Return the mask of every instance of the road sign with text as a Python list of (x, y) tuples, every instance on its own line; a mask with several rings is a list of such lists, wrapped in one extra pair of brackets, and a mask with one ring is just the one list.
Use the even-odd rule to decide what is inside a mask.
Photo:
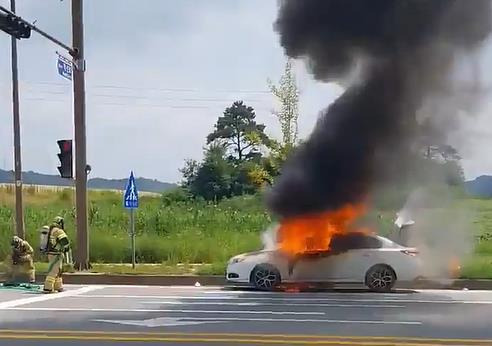
[(58, 55), (58, 59), (57, 63), (58, 73), (63, 77), (69, 80), (72, 80), (72, 62), (68, 59), (59, 54)]

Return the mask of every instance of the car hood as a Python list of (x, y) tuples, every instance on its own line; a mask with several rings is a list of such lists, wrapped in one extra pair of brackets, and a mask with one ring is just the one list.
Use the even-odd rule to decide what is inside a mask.
[(230, 262), (234, 262), (234, 260), (238, 260), (241, 259), (241, 260), (253, 258), (261, 256), (266, 256), (270, 254), (275, 252), (275, 250), (260, 250), (256, 251), (239, 254), (235, 256), (230, 259)]
[(257, 251), (249, 252), (240, 254), (234, 257), (248, 257), (260, 255), (273, 253), (277, 250), (259, 250)]

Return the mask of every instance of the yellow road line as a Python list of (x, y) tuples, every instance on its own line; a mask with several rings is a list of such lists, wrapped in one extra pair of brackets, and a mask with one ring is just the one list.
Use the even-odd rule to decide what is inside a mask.
[(170, 342), (226, 343), (259, 344), (286, 344), (341, 345), (388, 346), (392, 345), (413, 346), (444, 345), (492, 345), (492, 340), (414, 338), (383, 336), (378, 337), (342, 336), (330, 336), (270, 334), (216, 333), (147, 333), (125, 332), (83, 331), (54, 330), (50, 331), (30, 330), (0, 330), (0, 339), (36, 339), (67, 340), (118, 341), (136, 342), (148, 341), (161, 342), (165, 341)]
[(335, 339), (358, 340), (398, 340), (413, 341), (421, 343), (424, 342), (438, 342), (476, 344), (483, 344), (492, 345), (492, 339), (477, 339), (435, 338), (410, 337), (392, 336), (359, 336), (327, 335), (322, 335), (286, 334), (271, 334), (249, 333), (210, 333), (190, 332), (186, 333), (180, 332), (148, 332), (144, 333), (127, 331), (120, 331), (114, 332), (108, 331), (66, 330), (43, 330), (15, 329), (0, 329), (0, 337), (3, 333), (20, 334), (47, 334), (54, 335), (58, 334), (81, 335), (126, 335), (128, 336), (137, 335), (141, 337), (190, 337), (243, 337), (250, 337), (296, 339), (317, 339), (330, 340)]
[(274, 334), (252, 333), (210, 333), (190, 332), (186, 333), (182, 332), (144, 332), (146, 333), (124, 331), (84, 330), (59, 330), (55, 329), (51, 330), (9, 329), (0, 329), (0, 335), (3, 333), (28, 334), (36, 333), (39, 334), (82, 334), (111, 335), (115, 334), (122, 335), (168, 336), (191, 336), (220, 337), (249, 337), (254, 336), (272, 338), (288, 338), (319, 339), (360, 339), (383, 340), (404, 340), (422, 342), (435, 342), (439, 341), (454, 342), (479, 343), (487, 343), (492, 346), (492, 339), (458, 339), (411, 337), (397, 336), (381, 336), (329, 335), (297, 334)]
[[(345, 340), (278, 340), (270, 339), (271, 340), (260, 339), (213, 338), (176, 337), (152, 337), (147, 338), (143, 337), (107, 336), (92, 336), (70, 335), (13, 335), (0, 335), (0, 339), (16, 339), (27, 340), (31, 339), (38, 340), (73, 340), (96, 341), (109, 341), (132, 342), (177, 342), (188, 343), (192, 342), (197, 343), (217, 343), (240, 344), (253, 344), (272, 345), (276, 344), (289, 345), (333, 345), (388, 346), (418, 346), (441, 345), (448, 345), (450, 344), (420, 343), (400, 341), (381, 341)], [(459, 346), (466, 346), (469, 344), (462, 344)]]

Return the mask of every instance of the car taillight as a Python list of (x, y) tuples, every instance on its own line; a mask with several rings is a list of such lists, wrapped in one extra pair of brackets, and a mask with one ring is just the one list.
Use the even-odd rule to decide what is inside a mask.
[(401, 252), (407, 255), (412, 256), (417, 256), (419, 252), (417, 249), (404, 249), (406, 250), (401, 250)]

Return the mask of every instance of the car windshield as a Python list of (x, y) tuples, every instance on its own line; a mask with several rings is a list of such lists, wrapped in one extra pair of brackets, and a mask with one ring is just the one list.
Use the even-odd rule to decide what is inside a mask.
[(403, 248), (403, 246), (389, 239), (382, 237), (378, 236), (377, 239), (382, 243), (382, 247), (387, 248)]

